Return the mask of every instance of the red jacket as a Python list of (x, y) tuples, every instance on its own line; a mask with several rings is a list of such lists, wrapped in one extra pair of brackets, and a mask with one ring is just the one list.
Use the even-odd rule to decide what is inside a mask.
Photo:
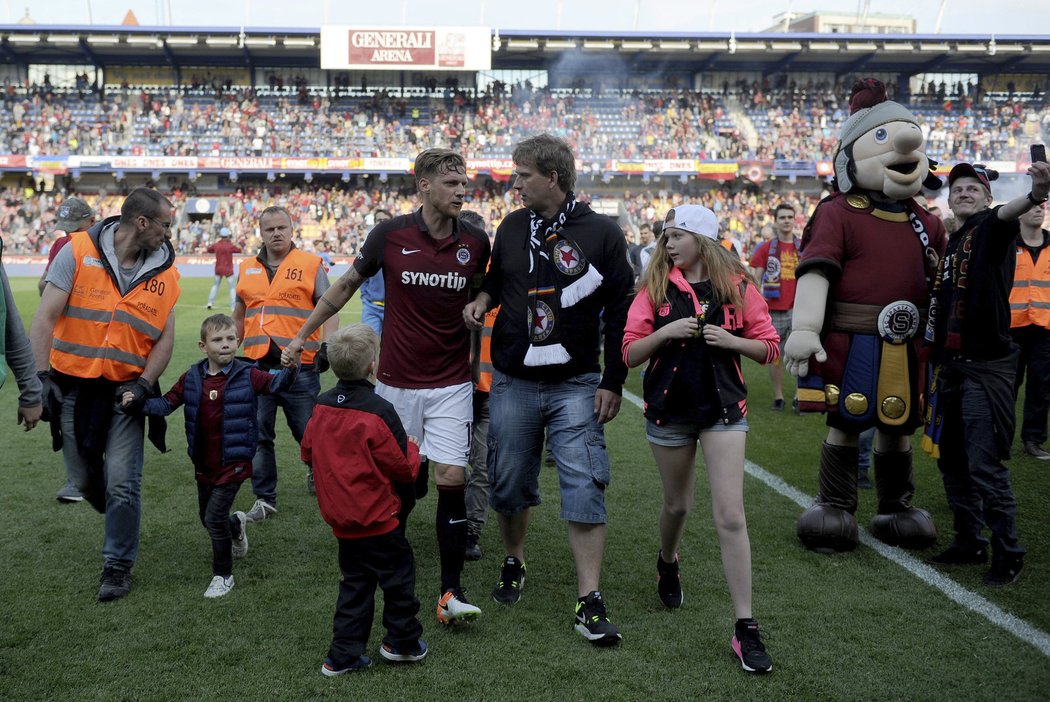
[(418, 474), (420, 462), (417, 446), (409, 441), (392, 404), (375, 394), (371, 382), (362, 381), (341, 381), (332, 389), (320, 395), (301, 443), (301, 459), (312, 467), (321, 514), (337, 538), (348, 539), (382, 535), (394, 531), (401, 502), (393, 490), (393, 482), (413, 482)]

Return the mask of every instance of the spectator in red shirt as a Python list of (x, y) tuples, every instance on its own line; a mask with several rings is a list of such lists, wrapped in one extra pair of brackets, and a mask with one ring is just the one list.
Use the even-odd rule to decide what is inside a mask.
[(236, 270), (233, 265), (233, 254), (241, 253), (241, 249), (231, 242), (232, 232), (228, 227), (222, 227), (220, 231), (220, 239), (205, 250), (209, 253), (214, 253), (216, 257), (214, 273), (215, 277), (208, 298), (207, 308), (212, 309), (222, 279), (226, 277), (229, 290), (230, 302), (230, 310), (234, 309), (236, 301), (236, 289), (237, 279)]
[[(63, 200), (58, 209), (54, 230), (64, 232), (63, 236), (57, 239), (50, 247), (47, 264), (38, 284), (38, 291), (42, 296), (46, 281), (47, 272), (54, 258), (61, 249), (70, 239), (69, 233), (86, 230), (96, 222), (96, 214), (89, 204), (78, 197), (68, 197)], [(80, 499), (70, 500), (63, 500), (61, 494), (58, 499), (62, 501), (80, 501)]]

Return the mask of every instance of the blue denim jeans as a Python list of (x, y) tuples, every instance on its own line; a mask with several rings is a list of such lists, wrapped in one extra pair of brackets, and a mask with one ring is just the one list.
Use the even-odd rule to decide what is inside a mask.
[(300, 444), (313, 410), (320, 387), (319, 374), (311, 368), (304, 367), (291, 387), (286, 391), (277, 395), (260, 395), (257, 400), (258, 449), (253, 461), (252, 490), (257, 497), (277, 506), (277, 468), (274, 446), (277, 408), (282, 407), (288, 425), (296, 442)]
[(598, 373), (582, 374), (560, 382), (537, 382), (519, 379), (494, 371), (489, 402), (490, 417), (487, 462), (490, 485), (490, 505), (499, 514), (510, 515), (540, 504), (539, 477), (545, 430), (548, 445), (557, 465), (561, 496), (561, 518), (567, 521), (589, 524), (606, 523), (604, 492), (611, 478), (603, 428), (598, 422), (593, 402), (599, 381)]
[[(139, 542), (141, 511), (141, 480), (144, 458), (144, 416), (114, 414), (106, 443), (103, 466), (103, 478), (105, 482), (104, 538), (102, 548), (104, 567), (130, 571), (135, 564)], [(77, 488), (84, 494), (89, 490), (90, 477), (88, 464), (78, 452), (74, 433), (74, 412), (77, 390), (72, 388), (65, 394), (62, 406), (61, 423), (63, 438), (63, 456), (67, 471)]]
[(1000, 459), (991, 410), (984, 389), (976, 381), (965, 379), (959, 395), (959, 403), (945, 409), (943, 434), (940, 442), (941, 452), (938, 464), (942, 477), (948, 502), (954, 517), (955, 542), (967, 547), (978, 548), (989, 544), (982, 533), (984, 525), (990, 529), (993, 553), (1002, 556), (1022, 556), (1026, 551), (1019, 545), (1016, 527), (1016, 504), (1012, 491), (1008, 469)]
[(218, 293), (221, 281), (224, 277), (227, 281), (230, 301), (230, 309), (233, 310), (236, 302), (237, 270), (236, 267), (232, 276), (227, 276), (215, 275), (213, 284), (210, 290), (207, 303), (210, 308), (214, 303)]

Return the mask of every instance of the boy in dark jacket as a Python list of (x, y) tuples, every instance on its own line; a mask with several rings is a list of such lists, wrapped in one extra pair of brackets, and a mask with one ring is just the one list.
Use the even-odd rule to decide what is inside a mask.
[(335, 387), (319, 396), (301, 443), (301, 459), (313, 469), (320, 512), (338, 540), (341, 582), (333, 626), (333, 641), (320, 672), (329, 677), (370, 667), (372, 661), (364, 654), (374, 616), (374, 597), (377, 584), (384, 592), (383, 620), (387, 630), (380, 654), (389, 661), (419, 662), (428, 654), (417, 615), (420, 606), (415, 594), (415, 568), (413, 552), (399, 520), (401, 503), (393, 483), (412, 483), (418, 474), (420, 462), (416, 438), (407, 436), (392, 404), (374, 393), (373, 379), (378, 362), (379, 336), (366, 324), (354, 324), (340, 329), (327, 340), (330, 367), (339, 380)]
[[(194, 466), (197, 484), (200, 519), (212, 538), (213, 557), (212, 561), (213, 577), (204, 594), (208, 599), (224, 596), (233, 588), (232, 558), (240, 558), (247, 554), (246, 515), (239, 511), (230, 516), (230, 509), (242, 482), (252, 476), (252, 460), (257, 447), (256, 397), (261, 394), (275, 394), (290, 387), (297, 374), (297, 367), (286, 367), (274, 376), (234, 357), (239, 342), (234, 320), (226, 315), (218, 314), (205, 319), (202, 325), (199, 346), (208, 358), (194, 364), (164, 396), (147, 399), (141, 410), (145, 415), (166, 416), (184, 405), (188, 452)], [(130, 411), (134, 411), (132, 393), (125, 392), (121, 404)]]

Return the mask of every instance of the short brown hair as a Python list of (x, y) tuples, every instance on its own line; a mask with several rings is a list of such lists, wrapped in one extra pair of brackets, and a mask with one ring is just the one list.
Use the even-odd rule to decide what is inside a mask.
[(369, 364), (378, 358), (379, 336), (367, 324), (355, 323), (339, 329), (327, 339), (328, 359), (333, 373), (341, 380), (353, 381), (366, 378)]
[(174, 209), (173, 203), (154, 189), (144, 187), (140, 187), (131, 191), (121, 206), (120, 224), (129, 224), (139, 216), (143, 216), (152, 219), (156, 218), (161, 212), (162, 205), (166, 205), (170, 209)]
[(450, 172), (466, 172), (466, 164), (464, 158), (459, 154), (448, 149), (435, 148), (423, 151), (418, 154), (414, 164), (414, 177), (416, 183), (425, 178), (429, 179), (439, 175), (444, 175)]
[(535, 167), (544, 177), (552, 171), (557, 172), (559, 188), (566, 194), (574, 189), (576, 180), (575, 157), (568, 143), (547, 133), (525, 139), (518, 143), (514, 149), (512, 156), (514, 163)]
[(211, 316), (202, 321), (200, 331), (201, 341), (206, 341), (208, 334), (212, 332), (229, 328), (236, 328), (235, 322), (229, 315), (219, 313)]

